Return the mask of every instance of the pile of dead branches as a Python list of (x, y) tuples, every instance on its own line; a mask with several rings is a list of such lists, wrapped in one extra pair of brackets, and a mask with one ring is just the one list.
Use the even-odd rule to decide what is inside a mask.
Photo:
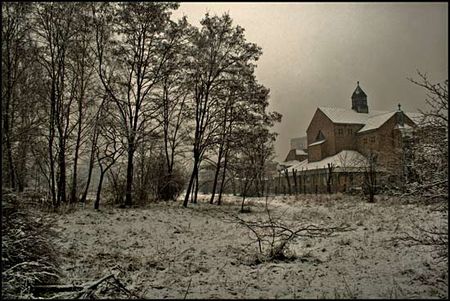
[(398, 242), (410, 247), (421, 246), (429, 248), (432, 254), (433, 259), (437, 262), (444, 262), (446, 265), (448, 261), (448, 223), (446, 218), (442, 223), (438, 225), (428, 226), (423, 226), (411, 220), (412, 227), (411, 231), (407, 232), (403, 232), (397, 237), (393, 239), (394, 242)]
[(282, 217), (284, 213), (276, 216), (271, 212), (266, 199), (265, 210), (265, 218), (255, 221), (248, 219), (244, 219), (236, 215), (233, 216), (235, 221), (249, 230), (253, 239), (252, 243), (257, 243), (259, 252), (258, 261), (288, 260), (295, 258), (295, 254), (292, 254), (289, 249), (289, 245), (299, 239), (304, 238), (309, 238), (328, 237), (340, 232), (350, 231), (349, 225), (343, 225), (326, 227), (310, 224), (306, 225), (302, 224), (287, 224), (282, 221)]
[(2, 289), (3, 297), (8, 298), (27, 298), (32, 297), (31, 289), (35, 284), (53, 283), (57, 282), (60, 276), (57, 269), (58, 261), (58, 255), (53, 248), (49, 240), (54, 235), (50, 227), (52, 220), (39, 216), (39, 212), (31, 212), (22, 206), (20, 201), (14, 193), (2, 193)]
[(97, 280), (88, 282), (83, 285), (61, 285), (57, 284), (37, 285), (33, 286), (33, 293), (38, 296), (52, 296), (51, 299), (93, 299), (108, 298), (131, 299), (140, 299), (141, 297), (128, 290), (124, 284), (119, 279), (118, 275), (114, 274), (110, 274)]

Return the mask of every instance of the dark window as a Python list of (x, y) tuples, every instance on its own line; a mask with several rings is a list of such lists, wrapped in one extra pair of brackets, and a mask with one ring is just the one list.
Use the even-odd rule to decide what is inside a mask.
[(340, 128), (338, 130), (338, 135), (343, 135), (343, 130), (344, 129)]
[(366, 144), (367, 142), (367, 138), (363, 138), (363, 143)]
[(373, 137), (370, 137), (370, 142), (373, 143), (375, 142), (375, 136), (371, 136)]
[(353, 132), (351, 128), (350, 128), (347, 130), (348, 134), (348, 135), (352, 135)]
[(320, 141), (325, 139), (325, 137), (321, 131), (319, 129), (319, 132), (316, 137), (316, 140), (314, 141)]

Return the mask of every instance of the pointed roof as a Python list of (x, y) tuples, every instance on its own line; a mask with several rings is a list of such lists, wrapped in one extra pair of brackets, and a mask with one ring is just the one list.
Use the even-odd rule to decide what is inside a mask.
[(377, 129), (380, 127), (393, 116), (397, 113), (394, 110), (393, 112), (389, 112), (382, 114), (372, 116), (368, 118), (364, 127), (359, 130), (358, 133), (364, 132), (372, 130)]
[(352, 95), (352, 100), (353, 98), (362, 97), (367, 97), (366, 93), (361, 89), (359, 85), (359, 81), (357, 81), (357, 86), (355, 90)]
[[(318, 110), (321, 110), (333, 123), (338, 124), (358, 124), (365, 125), (358, 132), (363, 132), (379, 128), (398, 111), (383, 111), (373, 110), (368, 113), (358, 113), (353, 110), (338, 108), (322, 107), (318, 107)], [(404, 114), (417, 124), (421, 113), (404, 112)]]
[(373, 110), (368, 113), (359, 113), (353, 110), (349, 109), (338, 108), (332, 107), (318, 107), (318, 110), (322, 111), (333, 123), (356, 124), (365, 124), (368, 118), (374, 116), (381, 114), (388, 113), (387, 111), (381, 111)]

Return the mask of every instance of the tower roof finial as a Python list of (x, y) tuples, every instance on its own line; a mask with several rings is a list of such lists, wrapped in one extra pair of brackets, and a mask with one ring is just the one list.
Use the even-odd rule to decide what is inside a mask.
[(398, 103), (398, 111), (401, 111), (401, 105), (402, 104)]
[(357, 85), (359, 86), (359, 81), (357, 81)]

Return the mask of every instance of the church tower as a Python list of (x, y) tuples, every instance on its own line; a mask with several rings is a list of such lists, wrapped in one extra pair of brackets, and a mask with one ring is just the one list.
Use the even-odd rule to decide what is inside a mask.
[(367, 96), (364, 91), (360, 88), (358, 80), (357, 85), (357, 86), (355, 90), (352, 95), (352, 110), (354, 110), (359, 113), (368, 113)]

